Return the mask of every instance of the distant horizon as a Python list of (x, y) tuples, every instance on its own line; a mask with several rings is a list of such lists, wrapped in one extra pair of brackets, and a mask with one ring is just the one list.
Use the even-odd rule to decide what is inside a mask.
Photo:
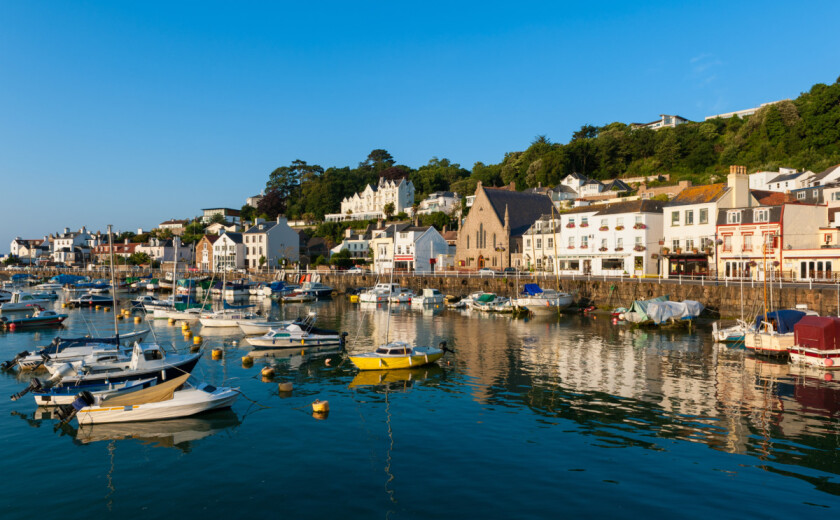
[[(0, 253), (7, 254), (13, 238), (38, 239), (66, 228), (146, 230), (172, 218), (194, 218), (206, 206), (239, 207), (264, 188), (270, 172), (297, 159), (325, 167), (357, 166), (374, 149), (387, 149), (397, 162), (416, 169), (437, 156), (471, 169), (475, 163), (498, 164), (508, 152), (524, 150), (538, 135), (565, 144), (581, 126), (652, 121), (664, 113), (694, 120), (796, 97), (816, 83), (833, 83), (840, 72), (840, 49), (833, 38), (840, 3), (820, 1), (792, 11), (788, 3), (751, 1), (734, 5), (720, 1), (696, 5), (675, 5), (669, 2), (576, 4), (478, 2), (403, 4), (326, 2), (316, 6), (273, 4), (232, 5), (224, 2), (123, 4), (94, 0), (82, 6), (35, 1), (0, 3), (0, 68), (4, 74), (0, 95), (6, 102), (0, 121), (0, 172), (4, 197), (0, 209)], [(796, 29), (793, 39), (783, 29)]]

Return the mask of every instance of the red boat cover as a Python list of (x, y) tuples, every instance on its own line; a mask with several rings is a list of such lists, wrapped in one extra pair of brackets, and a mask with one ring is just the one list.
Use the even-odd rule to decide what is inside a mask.
[(840, 348), (840, 319), (831, 317), (809, 316), (804, 317), (794, 325), (794, 335), (795, 345), (802, 347), (823, 350), (834, 350)]

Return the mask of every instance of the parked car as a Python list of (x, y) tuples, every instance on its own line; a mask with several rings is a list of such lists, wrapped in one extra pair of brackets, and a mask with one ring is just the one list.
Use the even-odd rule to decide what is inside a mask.
[(505, 274), (516, 274), (519, 272), (516, 268), (510, 267), (506, 267), (502, 272)]
[(497, 272), (489, 268), (483, 268), (478, 270), (479, 275), (482, 276), (495, 276)]
[(367, 272), (364, 268), (360, 267), (356, 266), (358, 267), (354, 267), (347, 269), (346, 273), (351, 274), (363, 274)]

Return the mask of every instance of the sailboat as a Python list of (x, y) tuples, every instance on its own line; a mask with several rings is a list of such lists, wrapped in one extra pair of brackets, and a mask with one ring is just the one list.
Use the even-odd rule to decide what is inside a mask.
[[(373, 351), (349, 356), (352, 363), (361, 370), (383, 370), (402, 369), (422, 366), (435, 362), (443, 356), (445, 352), (453, 352), (447, 348), (444, 340), (437, 347), (423, 346), (413, 346), (403, 341), (389, 342), (389, 335), (391, 311), (391, 304), (389, 300), (388, 309), (388, 319), (386, 323), (385, 344), (379, 346)], [(391, 282), (393, 285), (393, 267), (391, 273)]]
[(752, 326), (746, 322), (744, 315), (744, 277), (740, 275), (741, 316), (735, 325), (720, 329), (718, 322), (713, 322), (713, 329), (712, 334), (714, 342), (725, 343), (744, 343), (747, 332), (753, 331)]

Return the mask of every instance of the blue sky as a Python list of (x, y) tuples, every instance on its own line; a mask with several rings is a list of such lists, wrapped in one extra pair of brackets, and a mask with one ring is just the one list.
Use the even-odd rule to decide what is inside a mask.
[(202, 207), (241, 207), (246, 197), (259, 192), (272, 169), (298, 158), (325, 166), (357, 165), (374, 148), (385, 148), (401, 163), (415, 167), (442, 156), (469, 168), (476, 162), (498, 163), (506, 152), (524, 149), (539, 134), (564, 143), (580, 125), (654, 120), (660, 113), (675, 113), (690, 119), (796, 96), (816, 82), (831, 83), (840, 75), (840, 54), (835, 25), (840, 16), (840, 3), (722, 2), (677, 3), (557, 2), (211, 2), (49, 2), (10, 0), (0, 3), (0, 252), (7, 252), (12, 237), (36, 238), (65, 227), (103, 229), (111, 222), (119, 229), (151, 228), (166, 219), (196, 216)]

